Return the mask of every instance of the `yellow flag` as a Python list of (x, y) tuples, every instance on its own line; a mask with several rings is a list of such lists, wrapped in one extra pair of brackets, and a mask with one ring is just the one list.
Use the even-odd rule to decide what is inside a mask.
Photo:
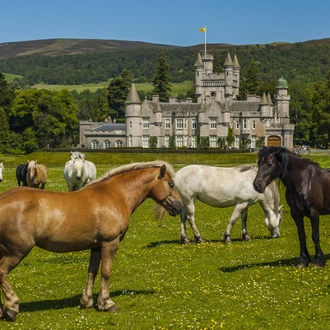
[(206, 32), (206, 27), (202, 28), (198, 28), (200, 29), (197, 31), (202, 32)]

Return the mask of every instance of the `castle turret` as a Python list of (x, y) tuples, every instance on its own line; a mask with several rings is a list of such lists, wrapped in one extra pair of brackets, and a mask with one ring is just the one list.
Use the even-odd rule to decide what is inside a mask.
[(239, 94), (240, 80), (240, 66), (236, 55), (235, 53), (233, 64), (233, 90), (234, 98), (236, 99)]
[(224, 64), (225, 74), (225, 90), (226, 98), (229, 98), (229, 101), (232, 101), (233, 95), (233, 70), (234, 66), (229, 52), (228, 54)]
[(204, 67), (200, 53), (198, 53), (197, 59), (194, 65), (195, 69), (195, 93), (199, 98), (202, 94), (202, 78), (204, 70)]
[(125, 104), (126, 129), (126, 145), (130, 147), (135, 147), (141, 145), (140, 137), (142, 133), (140, 125), (141, 117), (141, 102), (135, 87), (134, 83), (133, 83), (126, 99)]
[(276, 91), (277, 91), (276, 95), (277, 111), (277, 116), (279, 117), (282, 124), (286, 124), (290, 123), (289, 112), (289, 105), (291, 97), (288, 94), (288, 84), (286, 80), (282, 77), (277, 81), (276, 87)]

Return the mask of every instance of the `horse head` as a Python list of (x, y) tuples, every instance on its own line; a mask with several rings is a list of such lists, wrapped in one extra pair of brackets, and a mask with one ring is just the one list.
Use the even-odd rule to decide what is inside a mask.
[(28, 170), (28, 176), (29, 176), (31, 180), (35, 180), (34, 179), (36, 175), (37, 168), (38, 164), (37, 166), (37, 160), (30, 160), (32, 161), (28, 161), (27, 172)]
[(75, 176), (77, 180), (79, 180), (83, 177), (84, 173), (84, 160), (80, 159), (82, 158), (77, 158), (73, 160), (72, 159), (73, 165), (73, 170), (74, 176)]
[(160, 167), (158, 177), (154, 180), (154, 184), (151, 190), (150, 197), (158, 203), (155, 209), (157, 218), (162, 218), (166, 210), (171, 216), (176, 216), (180, 214), (183, 206), (181, 198), (174, 184), (174, 172), (168, 164), (169, 169), (165, 164)]
[(275, 179), (281, 176), (287, 168), (288, 164), (288, 159), (287, 152), (285, 148), (273, 147), (265, 147), (259, 151), (258, 158), (258, 169), (257, 174), (253, 182), (254, 189), (259, 193), (263, 193), (268, 185)]

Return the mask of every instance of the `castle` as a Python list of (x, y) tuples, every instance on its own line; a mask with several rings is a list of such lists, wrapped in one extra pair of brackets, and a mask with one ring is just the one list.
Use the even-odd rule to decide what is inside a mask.
[(176, 98), (170, 98), (168, 102), (160, 102), (158, 96), (154, 95), (150, 101), (146, 99), (141, 102), (133, 82), (125, 103), (125, 111), (126, 123), (98, 122), (80, 121), (80, 145), (94, 149), (104, 149), (114, 147), (141, 147), (145, 148), (154, 147), (184, 147), (195, 148), (203, 146), (210, 147), (256, 148), (264, 145), (269, 146), (285, 146), (293, 149), (293, 139), (294, 125), (290, 123), (289, 112), (290, 95), (288, 95), (288, 85), (286, 79), (280, 78), (276, 83), (276, 93), (273, 103), (269, 94), (264, 93), (261, 97), (254, 95), (248, 95), (247, 100), (238, 100), (240, 81), (240, 67), (236, 54), (233, 60), (228, 52), (224, 65), (224, 72), (219, 74), (213, 72), (213, 54), (199, 54), (194, 65), (195, 71), (195, 92), (197, 96), (197, 103), (193, 103), (191, 98), (179, 102)]

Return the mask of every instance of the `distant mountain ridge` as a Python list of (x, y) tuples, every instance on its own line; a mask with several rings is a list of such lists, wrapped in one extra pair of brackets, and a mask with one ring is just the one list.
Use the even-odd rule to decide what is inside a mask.
[[(188, 48), (192, 50), (204, 50), (204, 44), (200, 44), (189, 46), (179, 46), (160, 44), (150, 43), (139, 41), (111, 40), (101, 39), (82, 39), (60, 38), (56, 38), (54, 39), (49, 39), (25, 41), (0, 43), (0, 59), (31, 55), (44, 55), (48, 56), (63, 55), (82, 54), (96, 52), (108, 52), (123, 49), (146, 48), (151, 48), (153, 49), (162, 47), (171, 49), (176, 48)], [(208, 49), (221, 50), (231, 49), (239, 47), (257, 46), (253, 44), (238, 45), (219, 43), (213, 43), (211, 44), (207, 44)], [(330, 38), (313, 40), (302, 42), (305, 45), (319, 45), (330, 44)], [(275, 42), (270, 45), (288, 44), (286, 45), (291, 45), (291, 43), (279, 42)]]

